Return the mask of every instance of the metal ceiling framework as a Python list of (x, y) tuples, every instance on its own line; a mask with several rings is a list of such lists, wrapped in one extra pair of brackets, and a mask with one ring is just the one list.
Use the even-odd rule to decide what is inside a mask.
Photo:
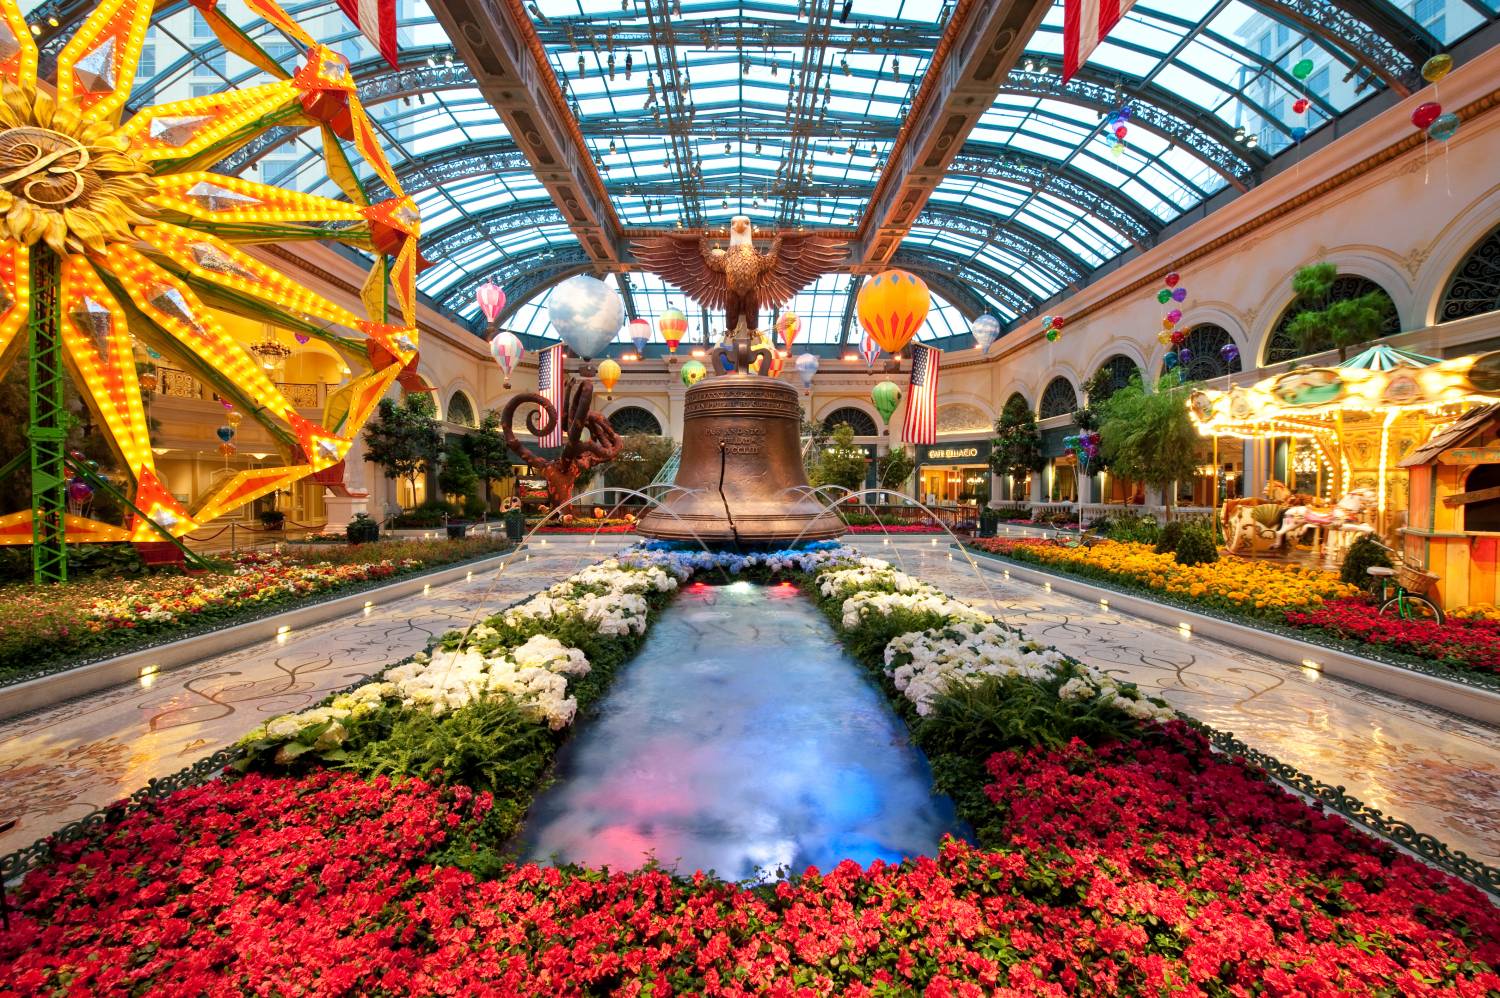
[[(1389, 0), (1215, 0), (1196, 21), (1155, 0), (1140, 2), (1087, 66), (1065, 86), (1055, 71), (1061, 31), (1060, 5), (1042, 0), (747, 0), (626, 0), (617, 13), (577, 0), (433, 0), (435, 20), (418, 7), (406, 31), (426, 41), (404, 51), (404, 67), (391, 71), (353, 30), (325, 40), (350, 56), (362, 95), (398, 152), (394, 165), (410, 194), (440, 192), (446, 203), (424, 249), (434, 259), (462, 255), (426, 288), (451, 307), (468, 312), (473, 287), (492, 276), (503, 280), (514, 306), (574, 272), (625, 273), (634, 267), (624, 243), (655, 224), (694, 228), (732, 202), (753, 199), (764, 227), (841, 224), (855, 237), (854, 271), (871, 272), (898, 261), (916, 270), (967, 316), (986, 308), (1014, 320), (1126, 248), (1150, 246), (1167, 223), (1226, 184), (1244, 190), (1290, 138), (1269, 99), (1298, 91), (1288, 67), (1314, 43), (1350, 90), (1410, 93), (1423, 60), (1497, 17), (1498, 0), (1458, 0), (1468, 19), (1439, 38)], [(1129, 103), (1132, 129), (1158, 148), (1112, 166), (1090, 142), (1107, 112)], [(45, 61), (54, 57), (94, 0), (49, 0), (30, 14)], [(471, 121), (486, 103), (503, 123), (445, 143), (436, 132), (413, 133), (428, 101), (443, 105), (458, 96), (451, 119)], [(179, 42), (175, 56), (136, 95), (151, 100), (213, 61), (215, 45)], [(218, 165), (223, 172), (247, 171), (275, 152), (279, 170), (297, 170), (311, 150), (285, 165), (289, 132), (271, 132)], [(1224, 22), (1246, 12), (1307, 34), (1285, 45), (1279, 27), (1272, 59)], [(1227, 83), (1186, 55), (1204, 45), (1256, 75)], [(1353, 105), (1304, 88), (1314, 127)], [(293, 0), (292, 15), (325, 16), (333, 0)], [(159, 5), (151, 30), (190, 6), (170, 0)], [(216, 70), (227, 85), (259, 82), (249, 70), (226, 75), (220, 58)], [(1247, 141), (1243, 120), (1257, 123), (1266, 141)], [(850, 282), (843, 329), (848, 330), (858, 278)], [(815, 223), (804, 209), (809, 203), (833, 206)], [(1202, 95), (1216, 87), (1227, 92), (1205, 108)], [(1092, 233), (1084, 243), (1066, 241), (1076, 227)], [(491, 189), (505, 177), (515, 180), (512, 194)], [(1070, 149), (1044, 151), (1049, 133)], [(704, 145), (728, 142), (723, 158)], [(627, 312), (637, 311), (623, 279)]]

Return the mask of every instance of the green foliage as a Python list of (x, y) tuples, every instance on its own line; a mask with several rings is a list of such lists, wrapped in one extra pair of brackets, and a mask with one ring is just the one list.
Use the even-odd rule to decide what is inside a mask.
[(431, 499), (393, 518), (391, 522), (392, 529), (424, 529), (444, 526), (449, 518), (459, 513), (459, 507), (442, 499)]
[(1366, 570), (1371, 567), (1392, 567), (1392, 562), (1385, 548), (1368, 536), (1361, 536), (1350, 547), (1346, 553), (1340, 572), (1341, 581), (1368, 590), (1373, 590), (1375, 581)]
[(671, 456), (676, 447), (676, 441), (660, 435), (632, 433), (623, 436), (620, 454), (606, 467), (605, 482), (611, 487), (623, 489), (642, 490), (653, 481)]
[[(1154, 516), (1143, 514), (1123, 513), (1109, 517), (1101, 528), (1101, 532), (1111, 540), (1156, 545), (1160, 538), (1162, 528)], [(1175, 525), (1178, 521), (1174, 521), (1169, 526)]]
[(1293, 278), (1293, 289), (1297, 296), (1294, 304), (1299, 310), (1287, 327), (1287, 332), (1305, 355), (1336, 347), (1341, 361), (1345, 359), (1347, 348), (1378, 338), (1390, 317), (1392, 304), (1388, 295), (1378, 289), (1350, 299), (1330, 301), (1332, 288), (1338, 276), (1336, 265), (1329, 263), (1322, 263), (1301, 268)]
[(879, 456), (877, 464), (877, 484), (881, 488), (899, 491), (904, 489), (915, 470), (915, 459), (912, 453), (903, 446), (891, 448), (886, 454)]
[(482, 483), (511, 477), (513, 470), (513, 461), (500, 430), (500, 414), (492, 409), (485, 412), (476, 430), (464, 435), (460, 438), (474, 472)]
[(388, 478), (406, 478), (415, 493), (417, 476), (424, 471), (434, 469), (443, 458), (443, 435), (435, 414), (433, 401), (428, 393), (414, 392), (406, 395), (399, 403), (389, 398), (380, 401), (375, 417), (366, 425), (366, 459), (380, 466)]
[(1175, 502), (1174, 482), (1192, 478), (1196, 473), (1196, 453), (1199, 437), (1191, 422), (1187, 406), (1188, 389), (1170, 375), (1158, 381), (1155, 391), (1148, 391), (1138, 377), (1112, 395), (1101, 408), (1101, 454), (1116, 474), (1166, 490), (1170, 506)]
[(439, 483), (446, 496), (455, 500), (465, 500), (477, 495), (480, 479), (472, 463), (462, 438), (454, 438), (447, 443), (439, 476)]
[(1207, 527), (1197, 524), (1190, 524), (1183, 530), (1174, 550), (1175, 559), (1179, 564), (1186, 565), (1210, 564), (1218, 560), (1218, 548), (1212, 531)]
[(1187, 526), (1186, 521), (1174, 520), (1161, 527), (1155, 543), (1154, 551), (1158, 554), (1175, 553), (1184, 531)]
[(346, 525), (345, 532), (346, 538), (350, 544), (359, 544), (377, 541), (379, 537), (379, 527), (376, 521), (371, 518), (365, 513), (359, 513)]
[(855, 444), (853, 428), (842, 422), (833, 428), (828, 446), (814, 452), (814, 465), (809, 470), (809, 480), (813, 486), (837, 485), (852, 491), (859, 491), (864, 487), (868, 464), (868, 459), (864, 450)]
[(991, 466), (995, 473), (1012, 477), (1019, 481), (1031, 473), (1040, 471), (1046, 464), (1042, 451), (1042, 441), (1035, 414), (1020, 396), (1013, 396), (1006, 404), (995, 426), (995, 436), (992, 442)]

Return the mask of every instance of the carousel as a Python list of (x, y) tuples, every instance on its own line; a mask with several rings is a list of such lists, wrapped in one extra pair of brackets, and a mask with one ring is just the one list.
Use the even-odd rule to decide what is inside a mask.
[(1221, 508), (1227, 551), (1241, 555), (1286, 554), (1308, 533), (1313, 534), (1313, 552), (1328, 568), (1339, 565), (1348, 546), (1361, 535), (1372, 535), (1399, 548), (1410, 496), (1402, 460), (1432, 437), (1450, 427), (1475, 405), (1500, 401), (1500, 352), (1442, 360), (1379, 344), (1334, 367), (1297, 368), (1246, 386), (1192, 392), (1189, 401), (1190, 415), (1202, 436), (1225, 437), (1271, 441), (1277, 471), (1261, 496), (1230, 499)]

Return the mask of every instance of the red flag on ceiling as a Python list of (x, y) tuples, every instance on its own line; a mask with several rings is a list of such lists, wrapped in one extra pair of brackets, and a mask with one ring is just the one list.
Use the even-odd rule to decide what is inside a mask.
[(396, 0), (338, 0), (338, 5), (394, 69), (398, 67), (398, 52)]
[(1064, 0), (1064, 53), (1062, 79), (1067, 82), (1131, 7), (1136, 0)]

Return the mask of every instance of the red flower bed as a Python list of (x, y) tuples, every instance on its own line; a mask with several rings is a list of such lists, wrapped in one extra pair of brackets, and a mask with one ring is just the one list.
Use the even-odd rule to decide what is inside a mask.
[(854, 534), (935, 534), (946, 532), (943, 527), (933, 524), (891, 524), (883, 526), (876, 524), (852, 524), (847, 526), (847, 532)]
[(549, 525), (540, 529), (537, 533), (544, 534), (622, 534), (634, 532), (634, 524), (609, 524), (611, 525), (597, 526)]
[(751, 891), (701, 876), (678, 880), (656, 869), (623, 874), (512, 865), (487, 882), (455, 868), (429, 866), (423, 855), (465, 839), (490, 803), (461, 790), (321, 774), (295, 780), (249, 777), (187, 790), (114, 826), (100, 843), (63, 847), (59, 862), (26, 878), (11, 931), (0, 938), (0, 991), (153, 994), (769, 995), (1272, 994), (1490, 994), (1500, 987), (1500, 916), (1478, 893), (1314, 811), (1222, 757), (1179, 724), (1151, 744), (999, 754), (988, 763), (998, 820), (992, 851), (950, 841), (938, 856), (862, 869), (853, 863)]
[(1337, 637), (1374, 644), (1455, 667), (1500, 674), (1500, 621), (1449, 617), (1443, 625), (1421, 620), (1403, 620), (1397, 617), (1380, 615), (1375, 607), (1361, 599), (1332, 600), (1315, 612), (1287, 612), (1287, 623), (1297, 627), (1319, 630)]

